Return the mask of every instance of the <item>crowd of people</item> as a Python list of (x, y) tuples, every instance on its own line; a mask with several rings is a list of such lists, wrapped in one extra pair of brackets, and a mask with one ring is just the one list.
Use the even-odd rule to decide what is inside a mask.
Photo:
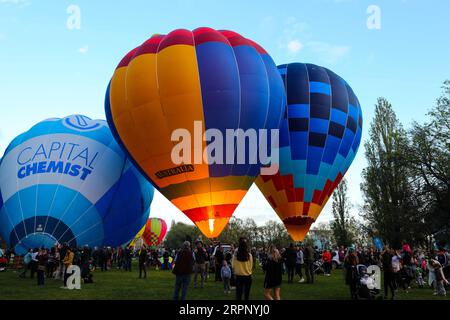
[[(80, 248), (72, 248), (66, 243), (49, 248), (37, 248), (31, 249), (21, 257), (20, 267), (21, 266), (20, 278), (37, 278), (37, 284), (40, 286), (45, 285), (45, 279), (56, 279), (63, 280), (63, 284), (62, 288), (67, 288), (67, 278), (71, 275), (67, 271), (72, 264), (80, 267), (81, 277), (84, 283), (93, 283), (93, 276), (92, 272), (97, 269), (102, 272), (106, 272), (112, 268), (116, 268), (128, 272), (132, 272), (132, 261), (134, 257), (138, 260), (139, 270), (139, 278), (146, 278), (148, 266), (153, 266), (157, 269), (171, 269), (169, 262), (169, 258), (174, 255), (174, 251), (162, 249), (149, 249), (144, 246), (137, 251), (131, 246), (114, 248), (109, 247), (97, 248), (90, 248), (87, 246)], [(0, 249), (4, 268), (9, 265), (14, 254), (13, 250), (8, 249), (4, 250)]]
[[(252, 284), (252, 276), (257, 265), (264, 271), (263, 295), (266, 300), (281, 300), (281, 286), (285, 276), (287, 284), (299, 283), (314, 284), (319, 274), (330, 276), (332, 272), (341, 269), (352, 299), (367, 298), (374, 298), (373, 292), (384, 294), (384, 299), (394, 299), (397, 291), (402, 290), (407, 293), (414, 288), (432, 287), (434, 295), (445, 296), (450, 277), (450, 254), (442, 248), (426, 253), (420, 250), (414, 250), (406, 243), (399, 249), (385, 247), (382, 251), (372, 247), (366, 249), (337, 247), (330, 250), (326, 249), (322, 250), (311, 245), (296, 245), (292, 243), (286, 248), (278, 248), (272, 245), (267, 248), (250, 248), (247, 238), (241, 237), (238, 244), (204, 243), (200, 238), (193, 242), (186, 240), (178, 250), (163, 247), (151, 248), (144, 246), (137, 249), (132, 247), (72, 248), (67, 244), (57, 245), (50, 249), (38, 248), (29, 251), (23, 257), (23, 267), (19, 277), (36, 277), (38, 286), (44, 286), (46, 278), (60, 279), (64, 282), (62, 288), (67, 288), (68, 270), (71, 265), (79, 266), (84, 283), (93, 283), (93, 270), (104, 272), (114, 268), (131, 273), (133, 257), (140, 268), (138, 278), (147, 279), (147, 269), (152, 267), (157, 270), (171, 270), (175, 275), (173, 299), (186, 299), (192, 276), (194, 289), (203, 289), (211, 274), (216, 282), (222, 281), (224, 294), (229, 294), (234, 290), (236, 300), (249, 300)], [(383, 273), (383, 292), (374, 285), (375, 273), (373, 266)], [(1, 250), (0, 261), (5, 267), (13, 255), (12, 250)], [(368, 284), (372, 278), (372, 285)]]
[(408, 244), (404, 243), (402, 248), (396, 248), (386, 247), (382, 250), (377, 250), (373, 248), (366, 250), (355, 250), (350, 248), (344, 259), (344, 266), (346, 283), (350, 289), (350, 294), (352, 299), (358, 299), (358, 283), (365, 274), (360, 274), (359, 266), (365, 267), (377, 265), (383, 273), (383, 279), (384, 299), (388, 299), (390, 294), (390, 299), (394, 299), (395, 293), (401, 290), (408, 294), (414, 285), (418, 288), (423, 288), (426, 284), (434, 290), (432, 295), (446, 296), (446, 291), (445, 286), (449, 286), (450, 272), (450, 254), (443, 247), (437, 250), (433, 250), (427, 254), (423, 251), (419, 250), (412, 250)]

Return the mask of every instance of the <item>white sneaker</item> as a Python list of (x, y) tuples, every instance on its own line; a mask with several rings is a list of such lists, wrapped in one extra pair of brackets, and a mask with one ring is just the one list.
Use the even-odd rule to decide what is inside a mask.
[(300, 283), (304, 283), (305, 279), (304, 281), (304, 278), (302, 278), (297, 282)]

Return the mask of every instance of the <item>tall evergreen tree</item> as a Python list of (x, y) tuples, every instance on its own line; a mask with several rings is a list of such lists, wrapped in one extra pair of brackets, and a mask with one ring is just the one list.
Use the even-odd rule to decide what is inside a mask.
[(365, 143), (365, 155), (368, 166), (363, 170), (361, 188), (364, 197), (363, 216), (372, 231), (381, 236), (384, 241), (392, 246), (398, 247), (403, 240), (413, 243), (422, 240), (424, 234), (421, 230), (422, 218), (417, 210), (417, 204), (411, 189), (411, 173), (408, 166), (408, 140), (407, 133), (398, 120), (391, 104), (385, 98), (379, 98), (375, 107), (375, 116), (369, 130), (369, 139)]

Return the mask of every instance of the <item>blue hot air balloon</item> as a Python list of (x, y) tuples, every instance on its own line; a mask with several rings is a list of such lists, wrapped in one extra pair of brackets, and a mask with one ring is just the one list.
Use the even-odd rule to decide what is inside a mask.
[(255, 182), (284, 223), (291, 237), (296, 241), (302, 241), (312, 224), (317, 218), (336, 187), (342, 179), (356, 155), (361, 139), (363, 118), (360, 104), (355, 94), (346, 81), (330, 70), (313, 64), (292, 63), (278, 66), (279, 71), (283, 79), (287, 98), (287, 108), (280, 130), (280, 155), (279, 172), (271, 176), (260, 175)]
[(30, 248), (43, 247), (51, 247), (57, 243), (68, 243), (71, 247), (85, 246), (117, 246), (129, 241), (142, 227), (148, 219), (150, 205), (153, 198), (154, 189), (131, 163), (114, 139), (105, 120), (93, 120), (83, 115), (74, 115), (60, 119), (55, 118), (42, 121), (14, 139), (7, 148), (0, 164), (0, 236), (19, 254)]

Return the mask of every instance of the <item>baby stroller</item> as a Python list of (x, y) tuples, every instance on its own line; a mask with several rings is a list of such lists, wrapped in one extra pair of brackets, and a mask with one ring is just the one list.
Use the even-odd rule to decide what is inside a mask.
[(313, 270), (314, 274), (324, 274), (323, 265), (323, 261), (322, 259), (318, 259), (313, 262)]
[(356, 273), (356, 294), (359, 300), (360, 299), (373, 300), (382, 298), (379, 295), (380, 289), (376, 288), (375, 277), (375, 273), (369, 274), (367, 271), (367, 266), (359, 264), (356, 268), (357, 272)]

